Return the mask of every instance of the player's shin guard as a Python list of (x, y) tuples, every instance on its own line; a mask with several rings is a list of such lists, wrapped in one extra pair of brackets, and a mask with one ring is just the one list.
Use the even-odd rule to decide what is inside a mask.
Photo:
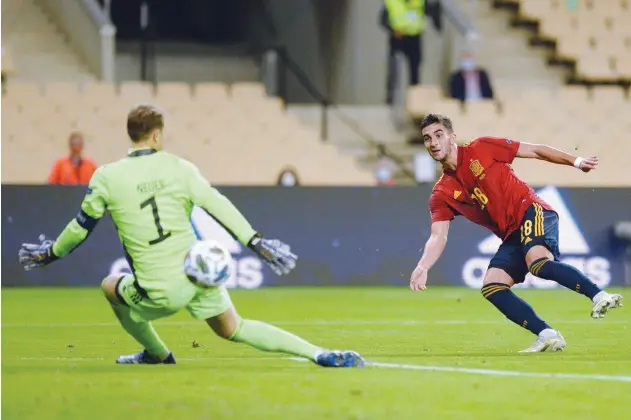
[(284, 353), (303, 357), (314, 360), (321, 351), (318, 347), (288, 332), (271, 325), (259, 321), (242, 319), (239, 324), (235, 332), (228, 338), (232, 341), (243, 343), (263, 351)]
[(151, 356), (158, 358), (162, 360), (169, 356), (170, 352), (157, 334), (150, 322), (136, 322), (131, 316), (131, 309), (127, 306), (121, 303), (116, 304), (110, 303), (115, 314), (123, 327), (138, 343), (144, 347)]
[(535, 261), (530, 265), (529, 269), (532, 274), (543, 279), (552, 280), (569, 289), (593, 299), (595, 295), (602, 290), (593, 283), (590, 279), (577, 269), (567, 264), (545, 258), (542, 258)]
[(481, 291), (483, 296), (489, 301), (510, 320), (537, 335), (543, 330), (551, 327), (545, 322), (539, 318), (532, 307), (518, 296), (513, 293), (508, 285), (501, 283), (491, 283), (482, 287)]

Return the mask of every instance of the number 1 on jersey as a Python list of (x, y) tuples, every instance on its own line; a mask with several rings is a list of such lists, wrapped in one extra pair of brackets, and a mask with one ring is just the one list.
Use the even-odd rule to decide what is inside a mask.
[(140, 204), (141, 210), (148, 206), (151, 206), (154, 220), (158, 233), (158, 238), (149, 241), (149, 245), (154, 245), (159, 243), (163, 241), (171, 236), (171, 232), (165, 233), (163, 228), (160, 222), (160, 216), (159, 218), (158, 208), (156, 200), (154, 196)]

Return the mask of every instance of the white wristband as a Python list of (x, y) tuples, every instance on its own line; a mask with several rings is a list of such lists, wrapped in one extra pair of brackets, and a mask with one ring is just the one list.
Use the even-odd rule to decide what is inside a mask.
[(585, 160), (581, 157), (577, 157), (575, 161), (574, 162), (573, 166), (576, 168), (580, 168), (581, 163)]

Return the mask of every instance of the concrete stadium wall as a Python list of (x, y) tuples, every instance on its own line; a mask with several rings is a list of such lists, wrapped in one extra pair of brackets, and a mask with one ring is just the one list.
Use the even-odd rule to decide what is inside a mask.
[[(266, 0), (272, 20), (277, 31), (277, 43), (285, 47), (321, 91), (326, 92), (335, 102), (343, 104), (371, 105), (384, 103), (388, 46), (388, 37), (378, 23), (379, 15), (383, 0), (295, 0), (290, 2), (283, 0)], [(441, 84), (440, 66), (442, 51), (442, 39), (428, 19), (426, 31), (424, 35), (425, 59), (422, 70), (422, 82), (429, 84)], [(291, 102), (298, 103), (314, 102), (312, 98), (293, 77), (288, 77), (288, 97)]]
[[(419, 250), (429, 235), (429, 215), (427, 201), (431, 187), (371, 188), (276, 188), (228, 187), (219, 189), (236, 204), (256, 228), (270, 237), (277, 237), (289, 242), (300, 257), (297, 269), (289, 276), (277, 277), (248, 250), (236, 242), (204, 212), (198, 209), (191, 216), (196, 228), (204, 238), (212, 237), (224, 244), (233, 255), (235, 267), (228, 287), (255, 288), (266, 286), (312, 285), (382, 285), (405, 286), (420, 254)], [(107, 273), (129, 272), (115, 229), (109, 217), (104, 218), (87, 241), (68, 257), (44, 269), (26, 273), (17, 262), (17, 251), (22, 241), (35, 241), (40, 233), (55, 236), (77, 212), (85, 191), (84, 187), (41, 186), (12, 186), (2, 185), (2, 286), (96, 286)], [(631, 219), (631, 189), (557, 188), (550, 186), (538, 190), (540, 195), (556, 209), (560, 216), (560, 247), (563, 260), (582, 269), (598, 284), (604, 286), (624, 284), (624, 244), (613, 237), (612, 225), (620, 220)], [(452, 227), (446, 252), (430, 274), (430, 285), (461, 285), (478, 288), (499, 240), (488, 231), (458, 217)], [(550, 288), (559, 286), (555, 283), (529, 277), (524, 287)]]

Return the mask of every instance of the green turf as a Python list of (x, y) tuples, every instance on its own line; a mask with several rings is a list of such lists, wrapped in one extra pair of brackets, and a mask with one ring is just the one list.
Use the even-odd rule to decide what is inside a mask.
[[(178, 359), (176, 366), (117, 366), (113, 362), (116, 356), (138, 350), (136, 345), (116, 324), (113, 314), (97, 289), (2, 289), (2, 419), (259, 419), (459, 419), (624, 418), (631, 389), (630, 382), (598, 381), (582, 378), (499, 377), (455, 372), (438, 372), (368, 367), (364, 369), (323, 369), (311, 363), (303, 363), (260, 352), (215, 338), (208, 328), (183, 313), (155, 325)], [(561, 330), (569, 345), (564, 353), (521, 355), (515, 352), (531, 344), (535, 336), (505, 320), (476, 290), (431, 287), (425, 294), (415, 294), (403, 288), (294, 288), (231, 292), (235, 303), (244, 317), (272, 322), (324, 347), (357, 349), (370, 361), (429, 366), (506, 370), (525, 372), (631, 375), (631, 309), (619, 308), (602, 321), (589, 318), (590, 303), (584, 298), (565, 290), (542, 291), (530, 290), (518, 291), (554, 326)]]

